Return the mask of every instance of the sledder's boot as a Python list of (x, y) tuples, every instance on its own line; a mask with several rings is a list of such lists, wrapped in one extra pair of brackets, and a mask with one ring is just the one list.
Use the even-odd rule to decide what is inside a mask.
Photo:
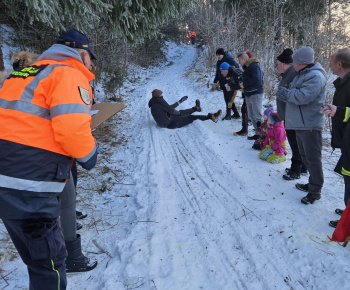
[(331, 227), (336, 228), (339, 222), (339, 220), (332, 220), (334, 221), (330, 221), (329, 224)]
[(220, 110), (219, 110), (215, 113), (209, 113), (209, 116), (213, 122), (217, 123), (218, 122), (218, 118), (220, 117), (222, 111)]
[(81, 223), (77, 222), (76, 223), (76, 230), (79, 230), (83, 228), (83, 225)]
[(300, 174), (297, 173), (297, 172), (290, 170), (289, 170), (287, 174), (283, 175), (283, 179), (287, 180), (291, 180), (300, 179)]
[(203, 111), (202, 110), (200, 105), (200, 101), (198, 98), (195, 102), (196, 105), (195, 106), (196, 110), (199, 112)]
[(96, 260), (90, 261), (90, 259), (83, 255), (82, 251), (81, 250), (81, 236), (79, 235), (78, 234), (76, 239), (72, 241), (65, 241), (66, 248), (68, 255), (68, 256), (65, 263), (66, 263), (66, 271), (67, 273), (74, 272), (84, 272), (89, 271), (93, 269), (97, 266), (97, 262)]

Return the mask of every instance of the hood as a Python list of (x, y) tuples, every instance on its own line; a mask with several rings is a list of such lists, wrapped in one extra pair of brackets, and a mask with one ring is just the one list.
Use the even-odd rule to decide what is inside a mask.
[(308, 72), (313, 71), (320, 71), (324, 76), (325, 77), (326, 77), (326, 73), (324, 69), (323, 68), (320, 63), (317, 62), (316, 64), (311, 67), (308, 67), (304, 69), (299, 72), (301, 75)]
[(55, 44), (45, 51), (39, 56), (38, 61), (44, 63), (46, 59), (47, 60), (51, 60), (59, 62), (63, 62), (67, 65), (71, 66), (79, 70), (86, 76), (89, 81), (93, 80), (96, 76), (86, 68), (78, 52), (74, 49), (64, 45), (59, 44)]
[(258, 63), (259, 65), (260, 61), (258, 57), (253, 57), (249, 59), (248, 59), (245, 64), (245, 66), (249, 67), (249, 65), (253, 63)]
[(153, 97), (149, 100), (148, 107), (149, 105), (149, 109), (153, 104), (158, 102), (164, 98), (162, 97)]

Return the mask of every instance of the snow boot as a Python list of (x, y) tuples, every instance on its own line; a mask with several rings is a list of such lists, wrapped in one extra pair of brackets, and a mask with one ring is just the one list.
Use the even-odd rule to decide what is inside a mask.
[(83, 219), (87, 217), (87, 214), (84, 212), (76, 210), (76, 218), (79, 219)]
[(296, 183), (295, 185), (297, 189), (302, 190), (300, 191), (308, 192), (308, 188), (309, 184), (308, 183), (306, 184)]
[(232, 103), (232, 106), (233, 116), (231, 116), (231, 118), (236, 119), (240, 119), (240, 115), (234, 103)]
[(84, 272), (89, 271), (93, 269), (97, 266), (97, 261), (95, 260), (90, 262), (90, 259), (85, 256), (84, 255), (81, 250), (81, 236), (78, 234), (76, 239), (72, 241), (65, 241), (66, 248), (68, 255), (68, 256), (66, 260), (66, 271), (67, 273), (74, 272)]
[(335, 211), (335, 213), (341, 216), (343, 214), (344, 210), (337, 208)]
[(339, 222), (339, 220), (332, 220), (334, 221), (330, 221), (329, 224), (331, 227), (336, 228)]
[(306, 196), (301, 199), (301, 203), (308, 205), (309, 204), (313, 204), (315, 201), (320, 199), (321, 197), (321, 195), (319, 194), (314, 194), (308, 193)]
[(209, 113), (209, 116), (213, 122), (217, 123), (218, 119), (220, 116), (222, 111), (220, 110), (216, 111), (218, 112), (211, 114), (213, 113)]
[(287, 174), (283, 175), (283, 179), (287, 180), (291, 180), (300, 179), (300, 174), (297, 173), (297, 172), (290, 170), (289, 170)]
[(77, 222), (76, 223), (76, 230), (79, 230), (83, 228), (83, 225), (81, 223)]
[(195, 107), (198, 112), (201, 112), (202, 110), (200, 105), (200, 101), (198, 98), (195, 102)]
[(237, 132), (232, 133), (236, 136), (247, 136), (248, 132), (247, 134), (247, 131), (242, 129), (243, 130), (241, 130)]
[(226, 109), (226, 114), (223, 118), (222, 120), (231, 120), (231, 109), (229, 108)]
[(248, 136), (247, 139), (250, 140), (256, 140), (260, 138), (260, 137), (261, 136), (256, 134), (252, 136)]

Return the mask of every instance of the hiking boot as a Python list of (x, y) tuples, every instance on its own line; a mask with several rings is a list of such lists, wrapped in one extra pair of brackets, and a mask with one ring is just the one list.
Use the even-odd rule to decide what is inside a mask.
[(343, 214), (344, 210), (340, 209), (337, 208), (335, 211), (335, 213), (341, 216)]
[(77, 211), (76, 209), (76, 218), (79, 219), (83, 219), (87, 217), (87, 214), (85, 212)]
[(237, 132), (232, 133), (236, 136), (247, 136), (248, 132), (247, 134), (247, 131), (246, 131), (242, 129), (243, 130), (241, 130)]
[(218, 118), (220, 117), (222, 111), (220, 110), (219, 109), (216, 113), (210, 114), (210, 117), (212, 121), (216, 123), (218, 122)]
[(196, 105), (195, 106), (196, 110), (199, 112), (203, 111), (202, 110), (200, 105), (200, 101), (198, 98), (195, 102)]
[(289, 170), (287, 174), (283, 175), (283, 179), (287, 180), (291, 180), (300, 179), (300, 174), (298, 174), (295, 172), (291, 170)]
[(315, 201), (320, 199), (322, 197), (318, 194), (314, 194), (308, 193), (306, 196), (301, 199), (301, 203), (306, 204), (306, 205), (309, 204), (313, 204)]
[(83, 225), (81, 223), (77, 222), (76, 223), (76, 230), (79, 230), (83, 228)]
[(247, 139), (250, 140), (256, 140), (260, 138), (260, 136), (256, 134), (252, 136), (248, 136)]
[(89, 271), (93, 269), (97, 266), (97, 262), (96, 260), (90, 261), (90, 259), (85, 256), (84, 255), (81, 250), (81, 236), (77, 234), (77, 238), (72, 241), (65, 241), (66, 249), (68, 254), (65, 264), (66, 262), (66, 271), (67, 273), (74, 272), (84, 272)]
[(334, 221), (330, 221), (329, 224), (331, 227), (336, 228), (339, 222), (339, 220), (332, 220)]
[(309, 184), (308, 183), (306, 184), (296, 183), (295, 185), (297, 189), (302, 190), (300, 191), (308, 192), (308, 188)]

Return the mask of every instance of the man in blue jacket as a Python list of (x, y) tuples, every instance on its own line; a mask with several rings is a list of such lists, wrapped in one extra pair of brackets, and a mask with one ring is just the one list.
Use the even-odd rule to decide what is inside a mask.
[(264, 90), (263, 87), (264, 79), (264, 75), (261, 69), (259, 64), (260, 62), (259, 58), (255, 57), (249, 58), (248, 53), (241, 53), (239, 58), (239, 62), (242, 67), (245, 67), (242, 77), (244, 81), (240, 85), (242, 89), (244, 89), (248, 113), (249, 117), (253, 124), (255, 131), (255, 135), (247, 137), (250, 140), (256, 140), (260, 137), (258, 129), (261, 125), (263, 118), (263, 109), (262, 102)]
[(320, 110), (325, 100), (326, 75), (325, 71), (319, 63), (314, 63), (314, 50), (310, 47), (300, 47), (293, 56), (293, 64), (297, 74), (288, 88), (280, 86), (276, 95), (279, 100), (285, 102), (286, 106), (285, 111), (285, 125), (287, 130), (295, 130), (296, 134), (299, 151), (303, 161), (309, 172), (309, 183), (305, 184), (296, 183), (296, 188), (309, 193), (300, 201), (305, 204), (312, 204), (317, 200), (321, 198), (321, 191), (324, 180), (322, 166), (322, 132), (324, 125), (324, 116)]
[[(225, 86), (227, 82), (225, 76), (220, 72), (222, 72), (221, 65), (226, 62), (229, 66), (228, 67), (226, 66), (225, 65), (225, 70), (229, 70), (227, 69), (231, 66), (235, 68), (239, 68), (239, 66), (230, 53), (226, 52), (223, 48), (219, 48), (216, 52), (216, 53), (218, 60), (216, 66), (216, 74), (214, 80), (214, 84), (218, 83), (219, 81), (220, 89), (223, 90), (223, 93), (226, 106), (226, 114), (223, 118), (223, 120), (231, 120), (231, 109), (232, 109), (234, 113), (233, 118), (240, 118), (239, 112), (238, 111), (234, 103), (232, 102), (231, 102), (234, 91), (230, 90), (228, 91), (226, 86)], [(231, 106), (232, 103), (232, 108)]]

